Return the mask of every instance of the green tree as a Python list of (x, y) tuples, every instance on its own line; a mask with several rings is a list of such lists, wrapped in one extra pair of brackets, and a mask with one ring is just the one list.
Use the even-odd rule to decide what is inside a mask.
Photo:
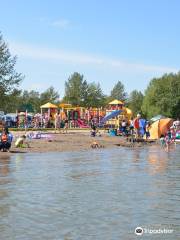
[(18, 98), (20, 93), (18, 89), (19, 85), (23, 78), (22, 74), (16, 72), (15, 68), (16, 60), (17, 60), (16, 56), (11, 56), (10, 52), (7, 45), (4, 41), (1, 32), (0, 34), (0, 109), (2, 110), (9, 111), (11, 108), (11, 104), (14, 104), (15, 99), (17, 96)]
[(174, 118), (180, 118), (180, 71), (179, 73), (175, 75), (174, 80), (171, 80), (170, 86), (171, 92), (171, 99), (170, 103), (171, 105), (170, 116)]
[(80, 73), (75, 72), (69, 77), (68, 81), (65, 82), (65, 95), (63, 101), (70, 103), (75, 106), (77, 105), (87, 107), (99, 107), (105, 105), (106, 98), (103, 93), (99, 83), (97, 84), (93, 82), (94, 83), (88, 83), (85, 79), (84, 81), (84, 76), (79, 74)]
[(86, 81), (85, 79), (84, 81), (84, 76), (79, 74), (80, 73), (75, 72), (69, 77), (68, 81), (65, 82), (65, 92), (64, 101), (65, 101), (72, 104), (73, 105), (81, 105), (85, 103), (87, 96), (87, 91), (88, 85)]
[(121, 81), (118, 81), (113, 88), (110, 95), (111, 99), (112, 101), (112, 99), (125, 100), (127, 96), (127, 92), (126, 94), (124, 86)]
[(99, 83), (98, 84), (94, 83), (90, 83), (88, 86), (87, 92), (87, 96), (85, 106), (88, 107), (100, 107), (104, 105), (105, 104), (105, 100), (106, 100)]
[(168, 117), (173, 117), (175, 118), (179, 116), (180, 102), (180, 73), (176, 74), (166, 74), (164, 75), (160, 78), (156, 78), (152, 79), (150, 83), (145, 92), (145, 96), (143, 102), (142, 109), (144, 114), (146, 114), (149, 118), (155, 115), (160, 114), (164, 115)]
[(21, 90), (15, 89), (11, 92), (11, 93), (6, 96), (6, 102), (4, 108), (3, 108), (5, 112), (13, 113), (14, 112), (18, 109), (18, 107), (21, 102)]
[(40, 99), (41, 104), (46, 104), (44, 103), (50, 102), (55, 103), (59, 101), (59, 95), (58, 91), (55, 90), (54, 87), (50, 86), (52, 87), (50, 87), (42, 93), (41, 92)]
[(32, 90), (30, 91), (25, 90), (22, 94), (21, 99), (21, 103), (19, 105), (19, 110), (23, 111), (28, 110), (30, 112), (38, 112), (40, 108), (40, 93), (37, 91)]
[(39, 112), (40, 110), (40, 106), (48, 102), (52, 102), (54, 103), (58, 102), (59, 98), (59, 94), (58, 93), (53, 87), (49, 87), (49, 88), (40, 94), (38, 91), (30, 90), (32, 91), (26, 91), (28, 90), (23, 91), (23, 92), (20, 98), (20, 102), (18, 108), (19, 110), (23, 111), (28, 110), (28, 112)]
[(141, 110), (144, 96), (143, 95), (141, 92), (142, 91), (133, 90), (130, 94), (129, 98), (128, 99), (128, 106), (132, 111), (134, 115), (138, 115), (136, 114), (139, 113), (143, 110)]

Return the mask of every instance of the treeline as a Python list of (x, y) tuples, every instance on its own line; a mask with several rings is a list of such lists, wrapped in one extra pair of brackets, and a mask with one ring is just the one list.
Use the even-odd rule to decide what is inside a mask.
[[(65, 92), (62, 102), (70, 103), (73, 105), (77, 105), (87, 107), (105, 107), (110, 100), (116, 99), (123, 100), (129, 108), (133, 111), (134, 115), (140, 113), (148, 118), (161, 113), (162, 115), (175, 118), (180, 117), (180, 73), (174, 74), (166, 74), (160, 78), (155, 78), (151, 80), (144, 94), (140, 91), (134, 90), (128, 95), (125, 90), (124, 86), (121, 81), (118, 81), (112, 89), (109, 96), (104, 94), (99, 83), (89, 82), (80, 73), (74, 72), (65, 83)], [(15, 112), (16, 108), (22, 111), (28, 110), (30, 112), (38, 112), (41, 105), (47, 102), (59, 103), (60, 101), (58, 91), (51, 86), (48, 89), (41, 93), (35, 90), (29, 91), (28, 90), (22, 91), (19, 87), (24, 78), (22, 74), (16, 72), (15, 68), (16, 58), (10, 54), (7, 44), (3, 41), (2, 35), (0, 35), (0, 110), (7, 112)]]

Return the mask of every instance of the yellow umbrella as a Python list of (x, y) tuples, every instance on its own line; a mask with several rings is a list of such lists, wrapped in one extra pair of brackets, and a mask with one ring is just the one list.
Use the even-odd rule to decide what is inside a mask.
[(121, 101), (116, 99), (116, 100), (111, 101), (109, 104), (110, 105), (121, 105), (125, 104)]
[(47, 108), (47, 109), (52, 108), (59, 108), (57, 106), (49, 102), (45, 104), (40, 107), (41, 109), (44, 108), (44, 109)]

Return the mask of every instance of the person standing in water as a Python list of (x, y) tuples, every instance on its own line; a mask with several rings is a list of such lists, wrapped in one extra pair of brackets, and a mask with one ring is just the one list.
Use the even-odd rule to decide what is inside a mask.
[(170, 145), (172, 143), (172, 139), (171, 132), (169, 129), (165, 136), (166, 149), (165, 149), (168, 153)]
[(146, 141), (150, 136), (150, 132), (149, 129), (150, 131), (150, 126), (149, 122), (147, 122), (145, 128)]

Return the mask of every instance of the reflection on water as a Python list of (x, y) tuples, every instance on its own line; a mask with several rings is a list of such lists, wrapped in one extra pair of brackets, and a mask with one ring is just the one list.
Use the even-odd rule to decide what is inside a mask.
[(165, 228), (174, 229), (173, 235), (169, 236), (156, 235), (156, 238), (147, 235), (146, 238), (150, 239), (178, 239), (180, 212), (179, 208), (180, 186), (179, 168), (180, 150), (179, 145), (174, 152), (167, 153), (155, 146), (143, 149), (127, 149), (123, 148), (108, 150), (107, 149), (85, 152), (37, 154), (16, 155), (10, 158), (0, 158), (0, 239), (4, 240), (21, 239), (33, 240), (40, 239), (79, 239), (137, 239), (134, 230), (137, 226), (151, 228)]
[[(11, 182), (10, 175), (10, 158), (8, 156), (4, 155), (0, 157), (0, 219), (8, 214), (10, 207), (6, 200), (9, 196), (10, 189), (5, 188), (3, 187), (7, 185)], [(0, 224), (0, 229), (1, 227), (1, 222)]]

